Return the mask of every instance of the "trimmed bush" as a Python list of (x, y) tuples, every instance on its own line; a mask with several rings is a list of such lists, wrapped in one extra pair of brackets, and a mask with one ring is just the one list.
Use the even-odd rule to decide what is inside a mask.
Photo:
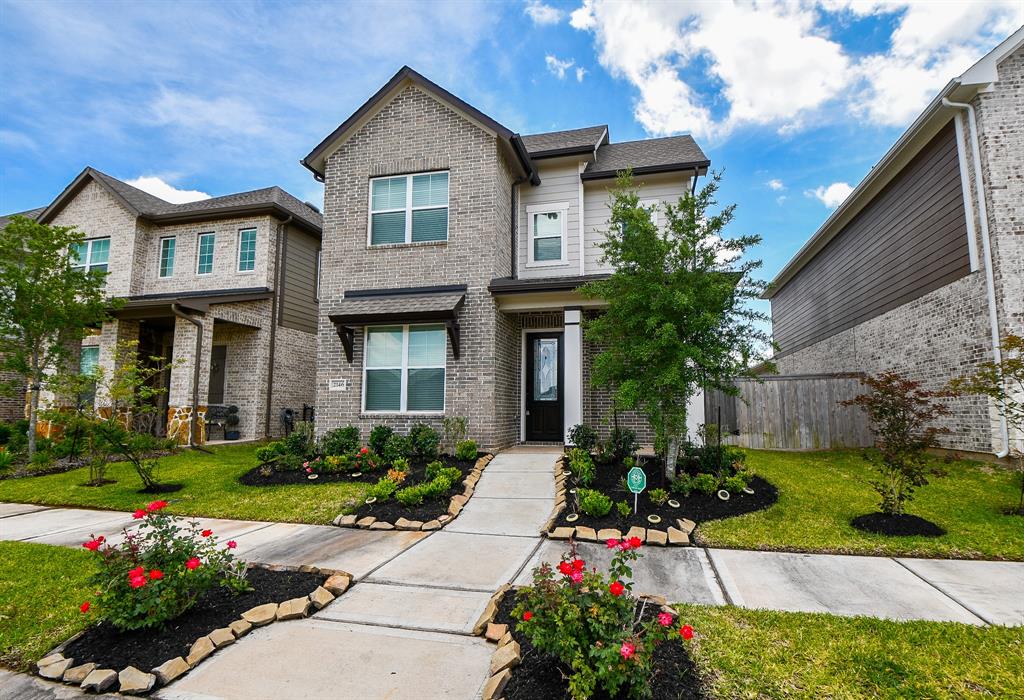
[(589, 453), (596, 447), (598, 438), (596, 431), (588, 425), (584, 424), (578, 424), (571, 427), (568, 434), (569, 440), (576, 448), (584, 450)]
[(415, 459), (424, 461), (436, 459), (439, 453), (440, 440), (440, 436), (438, 432), (429, 426), (423, 423), (419, 423), (411, 427), (408, 438), (411, 444), (412, 455)]
[(343, 455), (354, 453), (360, 447), (360, 429), (352, 424), (347, 426), (329, 431), (319, 440), (318, 451), (322, 456)]
[(367, 497), (374, 497), (379, 501), (385, 501), (395, 493), (398, 487), (398, 483), (387, 477), (383, 477), (367, 490)]
[(476, 459), (478, 452), (477, 442), (473, 440), (463, 440), (456, 445), (456, 458), (460, 460), (469, 461)]
[(706, 473), (701, 473), (692, 479), (692, 488), (706, 495), (710, 495), (714, 493), (718, 490), (719, 482), (718, 478), (714, 474)]
[(599, 491), (592, 489), (578, 489), (580, 508), (583, 512), (594, 517), (602, 517), (608, 514), (612, 507), (612, 502), (610, 498)]
[(377, 425), (372, 428), (368, 440), (370, 449), (379, 454), (383, 454), (387, 440), (394, 434), (394, 430), (390, 426), (384, 425)]
[(396, 460), (403, 459), (407, 460), (411, 457), (413, 449), (410, 439), (396, 433), (388, 437), (383, 449), (381, 455), (385, 463), (389, 464), (393, 464)]

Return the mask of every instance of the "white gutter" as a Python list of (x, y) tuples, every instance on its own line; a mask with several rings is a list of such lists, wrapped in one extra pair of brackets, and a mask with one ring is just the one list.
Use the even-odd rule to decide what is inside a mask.
[[(961, 110), (967, 112), (973, 164), (975, 175), (975, 187), (978, 204), (984, 261), (990, 327), (994, 362), (998, 364), (1002, 361), (993, 268), (987, 212), (980, 155), (980, 146), (977, 132), (976, 115), (974, 108), (968, 103), (954, 102), (943, 96), (942, 102), (944, 106)], [(994, 454), (998, 458), (1005, 458), (1009, 453), (1009, 437), (1007, 421), (1004, 415), (1000, 414), (1000, 435), (1003, 445), (1002, 449)]]

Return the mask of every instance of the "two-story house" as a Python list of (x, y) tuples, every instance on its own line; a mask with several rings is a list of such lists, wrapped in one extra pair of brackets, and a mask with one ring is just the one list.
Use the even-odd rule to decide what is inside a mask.
[(48, 207), (24, 213), (47, 225), (73, 226), (85, 234), (85, 241), (74, 253), (83, 269), (106, 271), (106, 294), (125, 300), (111, 318), (82, 341), (80, 352), (81, 368), (113, 367), (117, 342), (138, 340), (140, 357), (159, 356), (169, 361), (159, 380), (167, 390), (160, 399), (158, 430), (184, 443), (203, 443), (207, 438), (206, 419), (210, 407), (238, 406), (240, 438), (247, 439), (282, 433), (280, 412), (289, 407), (301, 420), (303, 407), (315, 403), (314, 373), (321, 216), (317, 210), (275, 187), (180, 204), (170, 203), (88, 167)]
[[(366, 429), (381, 422), (403, 429), (421, 420), (439, 427), (444, 416), (468, 416), (471, 435), (490, 449), (525, 441), (563, 441), (570, 427), (583, 421), (607, 432), (611, 405), (608, 392), (591, 388), (588, 375), (596, 349), (583, 338), (580, 325), (585, 313), (598, 313), (603, 302), (583, 299), (576, 290), (582, 283), (609, 273), (599, 249), (610, 214), (608, 190), (619, 172), (631, 167), (644, 202), (674, 201), (694, 187), (697, 179), (711, 163), (690, 136), (612, 143), (606, 125), (522, 137), (406, 66), (302, 160), (325, 186), (322, 282), (317, 365), (317, 429), (320, 433), (351, 422)], [(619, 424), (635, 427), (644, 442), (652, 440), (645, 423), (636, 416), (619, 416)]]

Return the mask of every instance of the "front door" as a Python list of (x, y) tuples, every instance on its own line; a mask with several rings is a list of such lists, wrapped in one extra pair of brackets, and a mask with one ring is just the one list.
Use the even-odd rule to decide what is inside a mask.
[(225, 371), (226, 365), (227, 345), (212, 345), (211, 352), (210, 371), (208, 395), (208, 404), (213, 405), (224, 404)]
[(562, 332), (539, 332), (526, 335), (525, 414), (525, 440), (563, 442), (563, 371)]

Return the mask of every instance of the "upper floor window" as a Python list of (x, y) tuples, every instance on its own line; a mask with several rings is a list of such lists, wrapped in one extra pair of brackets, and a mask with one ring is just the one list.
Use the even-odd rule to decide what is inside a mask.
[(251, 271), (255, 270), (257, 233), (257, 229), (247, 229), (239, 231), (238, 256), (238, 271), (243, 272)]
[(174, 237), (160, 238), (159, 277), (170, 277), (173, 275), (175, 259), (176, 241)]
[(71, 253), (77, 264), (73, 265), (74, 269), (86, 272), (96, 270), (107, 273), (108, 268), (110, 241), (109, 237), (105, 238), (89, 239), (72, 246)]
[(639, 206), (648, 213), (651, 221), (656, 227), (659, 227), (659, 205), (662, 203), (656, 199), (645, 199), (638, 202)]
[(215, 233), (201, 233), (198, 235), (197, 248), (197, 274), (202, 275), (211, 273), (213, 269), (215, 241)]
[(569, 206), (568, 202), (559, 204), (535, 205), (527, 207), (528, 230), (528, 265), (541, 266), (563, 264), (567, 262), (567, 217)]
[(363, 402), (365, 411), (404, 412), (440, 412), (444, 410), (447, 335), (444, 326), (436, 325), (373, 326), (366, 329), (366, 348), (364, 362), (364, 391)]
[(448, 196), (449, 172), (437, 172), (371, 179), (370, 225), (369, 240), (370, 245), (439, 241), (448, 240)]

